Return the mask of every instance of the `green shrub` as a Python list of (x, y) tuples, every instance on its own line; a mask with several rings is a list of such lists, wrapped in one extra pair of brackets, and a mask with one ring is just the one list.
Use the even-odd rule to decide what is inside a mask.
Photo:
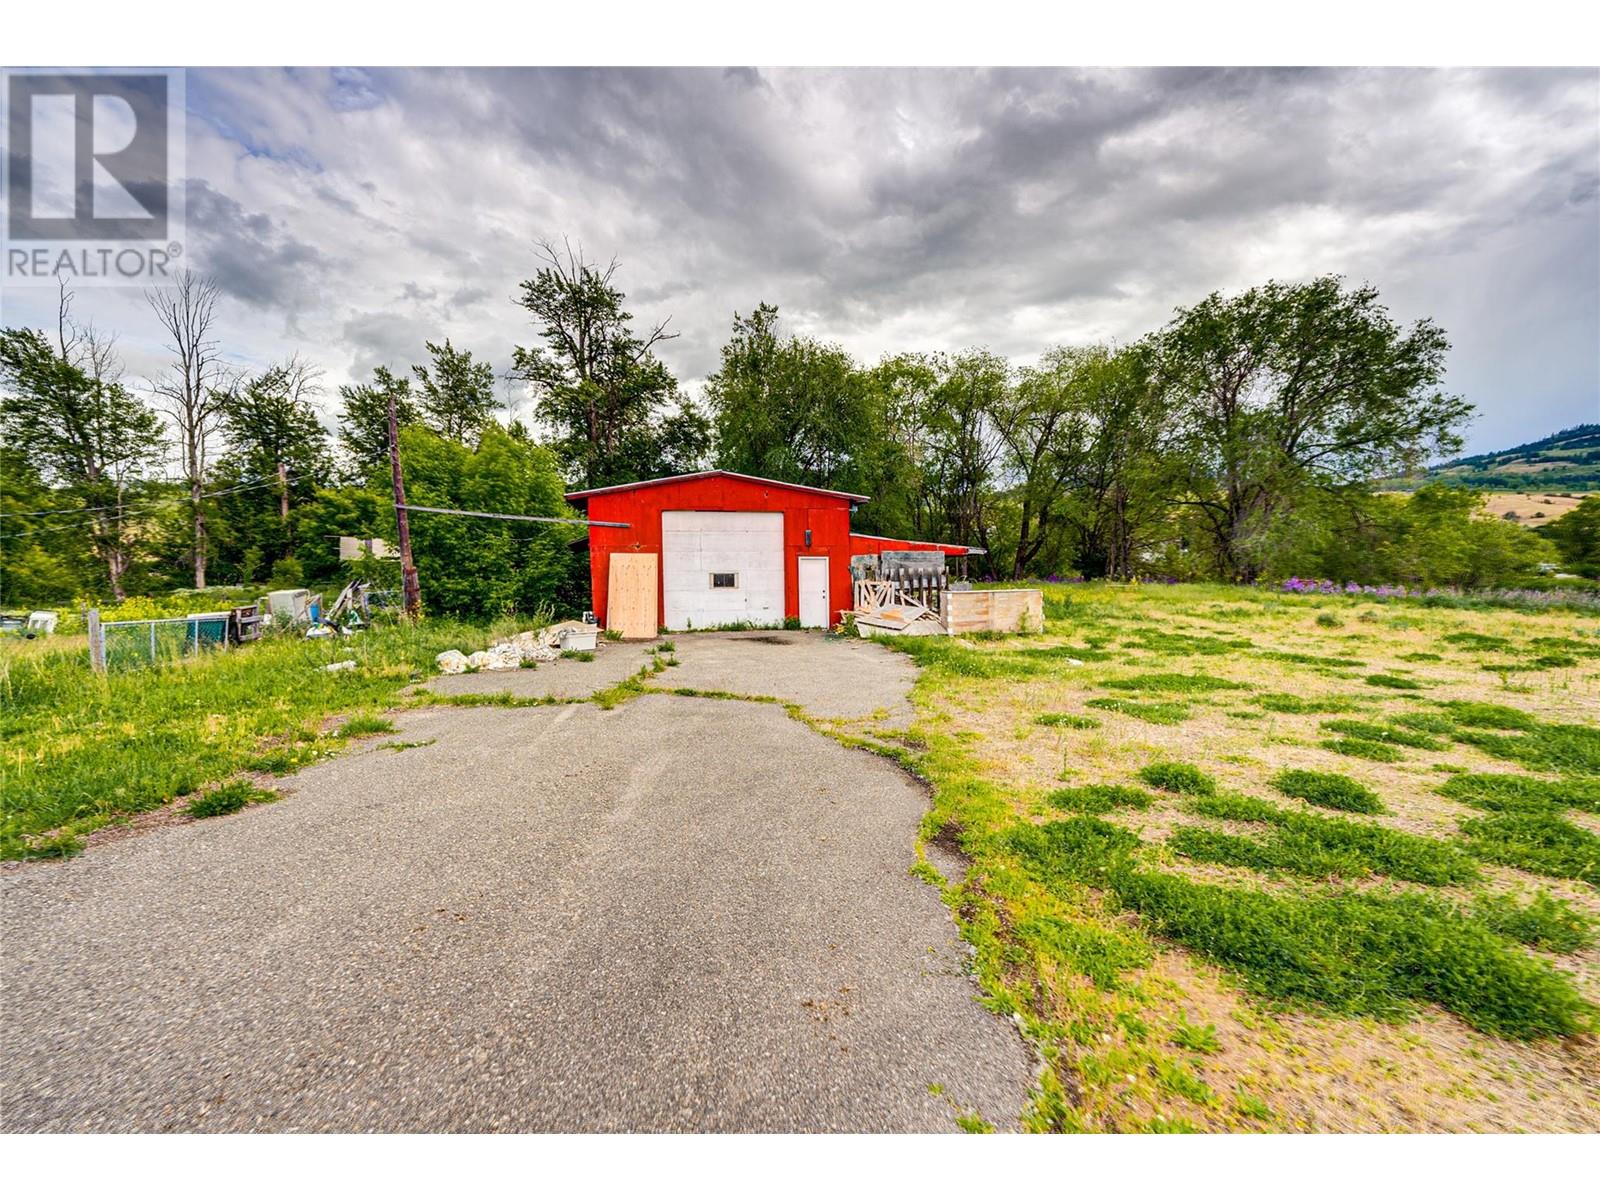
[(1147, 765), (1139, 770), (1138, 775), (1146, 783), (1162, 791), (1191, 795), (1213, 795), (1216, 790), (1215, 782), (1209, 775), (1194, 766), (1182, 763), (1162, 762)]
[(1594, 941), (1590, 921), (1567, 902), (1541, 891), (1524, 906), (1510, 897), (1502, 895), (1487, 897), (1474, 906), (1472, 914), (1490, 929), (1520, 942), (1555, 953), (1571, 953), (1591, 946)]
[(1035, 716), (1035, 723), (1044, 726), (1078, 729), (1093, 729), (1101, 727), (1101, 721), (1085, 715), (1057, 712), (1047, 712)]
[(563, 650), (558, 657), (562, 659), (584, 662), (591, 662), (595, 660), (596, 656), (595, 652), (583, 650)]
[(1104, 697), (1087, 700), (1087, 706), (1136, 718), (1153, 724), (1174, 725), (1186, 720), (1192, 714), (1188, 705), (1178, 702), (1139, 702), (1117, 698)]
[(1461, 828), (1471, 852), (1488, 861), (1523, 869), (1555, 878), (1580, 879), (1600, 888), (1600, 838), (1552, 812), (1516, 811), (1498, 813), (1462, 822)]
[(1399, 762), (1403, 755), (1391, 745), (1360, 738), (1345, 737), (1321, 742), (1322, 747), (1331, 751), (1351, 757), (1356, 757), (1379, 762)]
[(1380, 814), (1386, 810), (1377, 794), (1359, 782), (1341, 774), (1297, 769), (1287, 769), (1279, 772), (1272, 778), (1272, 785), (1283, 794), (1323, 808), (1369, 814)]
[(258, 787), (245, 780), (235, 780), (224, 784), (193, 800), (187, 806), (188, 815), (197, 818), (205, 818), (234, 813), (251, 804), (271, 802), (277, 798), (274, 793)]
[(1384, 673), (1377, 673), (1365, 677), (1365, 682), (1373, 686), (1401, 690), (1421, 690), (1424, 685), (1417, 681), (1396, 675)]
[(1121, 808), (1146, 809), (1154, 798), (1148, 793), (1136, 788), (1118, 785), (1095, 784), (1055, 790), (1047, 798), (1048, 802), (1058, 808), (1081, 813), (1098, 814)]
[(1330, 612), (1319, 612), (1316, 618), (1316, 623), (1319, 627), (1328, 628), (1338, 628), (1342, 627), (1342, 623), (1337, 616)]

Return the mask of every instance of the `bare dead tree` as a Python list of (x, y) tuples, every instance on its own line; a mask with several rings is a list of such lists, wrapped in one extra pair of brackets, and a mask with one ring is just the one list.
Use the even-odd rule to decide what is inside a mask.
[(219, 289), (214, 281), (185, 270), (178, 275), (173, 286), (146, 291), (146, 301), (168, 336), (167, 348), (173, 356), (169, 370), (155, 381), (152, 389), (177, 432), (183, 473), (189, 487), (193, 520), (193, 575), (195, 588), (206, 587), (207, 531), (202, 498), (211, 437), (218, 431), (229, 393), (235, 381), (219, 352), (214, 330)]

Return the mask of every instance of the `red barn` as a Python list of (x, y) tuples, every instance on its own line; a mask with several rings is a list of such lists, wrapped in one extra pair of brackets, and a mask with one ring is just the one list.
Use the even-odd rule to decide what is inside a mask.
[[(611, 625), (611, 580), (623, 567), (630, 582), (654, 574), (656, 623), (674, 631), (744, 623), (774, 627), (792, 618), (805, 627), (831, 627), (853, 603), (849, 562), (852, 554), (877, 553), (886, 549), (925, 549), (965, 556), (967, 547), (872, 537), (850, 532), (850, 514), (869, 497), (716, 470), (573, 492), (566, 496), (595, 522), (616, 522), (626, 528), (591, 525), (588, 537), (594, 610), (604, 624)], [(642, 614), (632, 624), (649, 623)]]

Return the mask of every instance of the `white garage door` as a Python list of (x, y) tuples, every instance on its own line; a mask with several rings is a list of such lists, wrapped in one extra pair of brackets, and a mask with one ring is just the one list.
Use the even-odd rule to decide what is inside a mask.
[(783, 514), (767, 512), (722, 512), (670, 511), (662, 513), (663, 550), (664, 624), (670, 629), (707, 628), (743, 622), (769, 626), (781, 625), (784, 617), (784, 569)]

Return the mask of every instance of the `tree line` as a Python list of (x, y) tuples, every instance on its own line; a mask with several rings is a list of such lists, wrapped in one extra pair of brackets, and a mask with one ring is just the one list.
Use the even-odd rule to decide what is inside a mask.
[[(1053, 346), (1023, 367), (987, 350), (894, 354), (864, 365), (834, 343), (786, 330), (771, 303), (735, 316), (717, 368), (696, 398), (686, 393), (659, 354), (675, 333), (628, 312), (616, 264), (597, 265), (564, 244), (540, 243), (533, 275), (516, 292), (530, 329), (501, 370), (442, 338), (419, 346), (417, 363), (385, 365), (329, 396), (320, 369), (296, 355), (257, 371), (242, 370), (218, 342), (218, 286), (192, 273), (146, 299), (168, 347), (168, 368), (138, 392), (125, 383), (113, 337), (77, 321), (63, 289), (56, 330), (0, 330), (0, 601), (10, 604), (113, 598), (174, 588), (334, 581), (339, 536), (392, 537), (387, 419), (393, 403), (411, 503), (532, 515), (570, 515), (562, 491), (714, 467), (872, 496), (855, 518), (858, 530), (980, 547), (988, 575), (1255, 580), (1296, 573), (1372, 582), (1495, 584), (1524, 573), (1558, 545), (1502, 523), (1475, 520), (1475, 494), (1430, 485), (1408, 498), (1380, 493), (1375, 483), (1459, 450), (1472, 406), (1442, 389), (1447, 338), (1432, 321), (1396, 324), (1373, 289), (1332, 276), (1207, 297), (1128, 345)], [(581, 528), (418, 516), (411, 528), (429, 609), (487, 614), (587, 604)], [(495, 399), (502, 382), (531, 398), (531, 421), (512, 419)]]

